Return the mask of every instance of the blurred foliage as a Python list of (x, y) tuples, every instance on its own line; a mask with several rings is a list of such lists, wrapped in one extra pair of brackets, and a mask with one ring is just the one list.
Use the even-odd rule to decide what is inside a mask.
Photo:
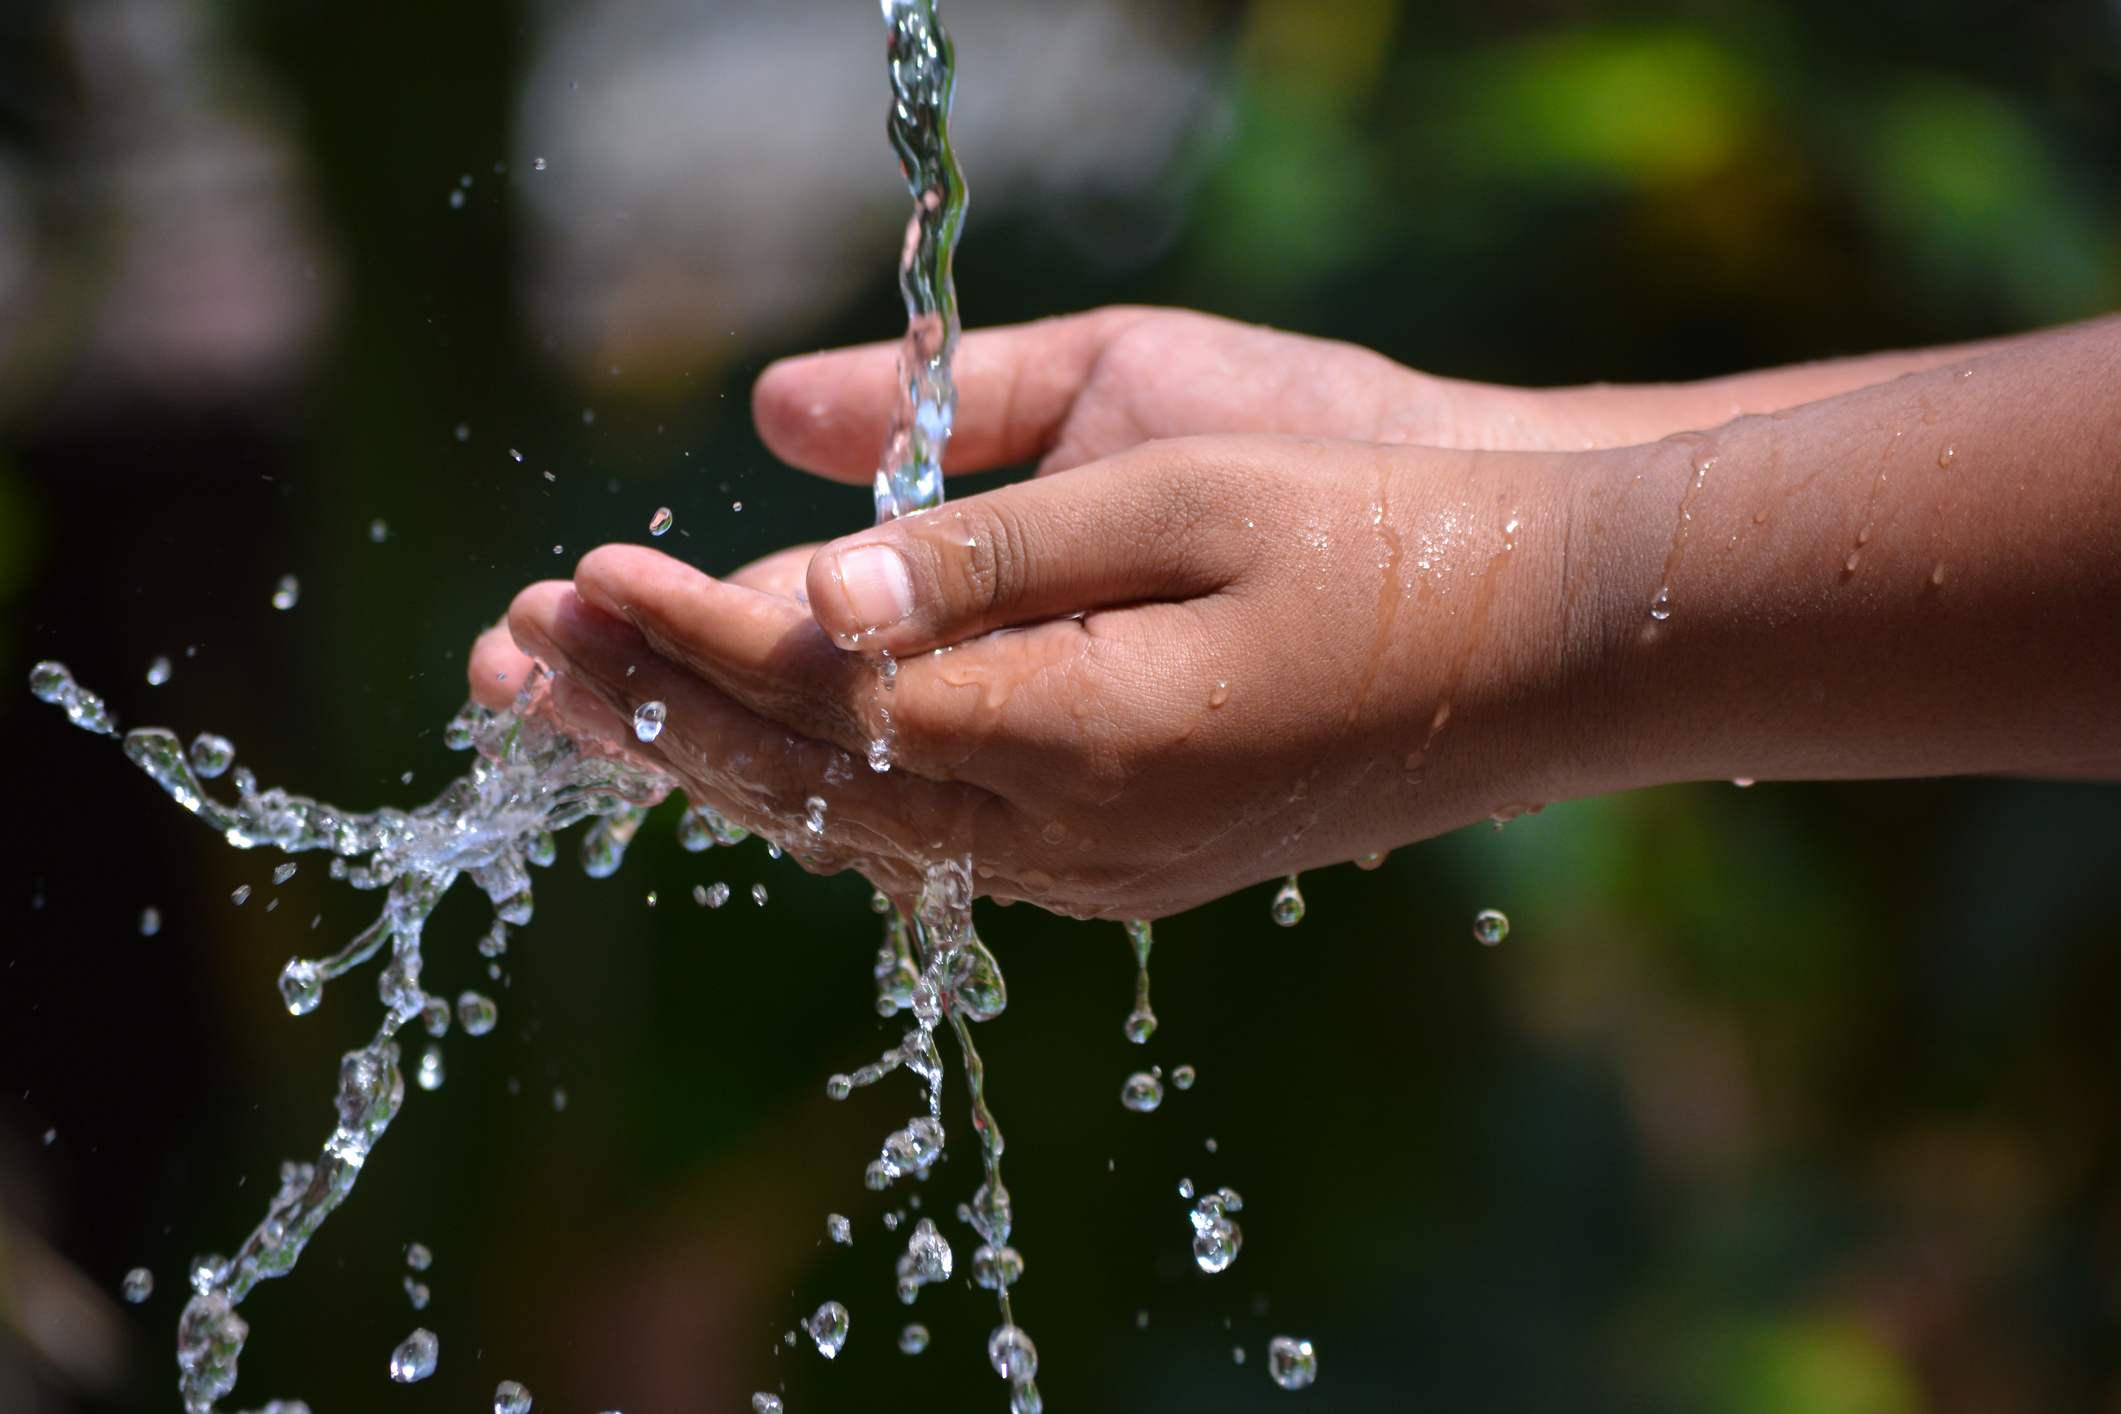
[[(1013, 1003), (984, 1036), (1029, 1273), (1019, 1301), (1054, 1409), (1279, 1409), (1260, 1367), (1271, 1334), (1312, 1337), (1323, 1371), (1306, 1407), (1814, 1414), (2113, 1408), (2121, 1292), (2121, 918), (2113, 789), (1968, 781), (1666, 789), (1572, 804), (1307, 878), (1308, 920), (1272, 928), (1263, 887), (1158, 926), (1155, 1042), (1122, 1041), (1132, 965), (1116, 928), (983, 908)], [(986, 324), (1126, 298), (1175, 302), (1362, 342), (1438, 372), (1521, 381), (1679, 377), (2079, 317), (2111, 306), (2121, 265), (2121, 15), (2095, 2), (1257, 0), (1219, 50), (1228, 103), (1173, 184), (1194, 193), (1192, 215), (1160, 251), (1115, 264), (1035, 212), (976, 221), (958, 262), (968, 319)], [(289, 96), (345, 271), (341, 321), (306, 406), (255, 424), (17, 427), (0, 564), (37, 564), (6, 673), (62, 656), (134, 722), (228, 731), (261, 778), (351, 805), (423, 800), (458, 767), (436, 738), (461, 696), (463, 647), (518, 586), (674, 507), (669, 549), (712, 570), (862, 521), (868, 495), (777, 469), (744, 424), (748, 366), (691, 393), (570, 385), (542, 358), (509, 288), (519, 221), (497, 164), (535, 13), (491, 0), (444, 6), (237, 6), (255, 56)], [(914, 1312), (937, 1336), (916, 1365), (890, 1349), (889, 1248), (859, 1167), (912, 1101), (902, 1085), (827, 1107), (820, 1084), (886, 1045), (866, 977), (876, 927), (859, 880), (812, 881), (753, 845), (700, 857), (676, 849), (666, 807), (613, 881), (553, 869), (497, 983), (470, 950), (480, 908), (453, 898), (431, 930), (434, 985), (495, 988), (505, 1020), (488, 1041), (448, 1040), (449, 1083), (417, 1094), (298, 1274), (255, 1295), (241, 1400), (302, 1394), (324, 1410), (478, 1408), (498, 1376), (524, 1379), (549, 1409), (720, 1410), (784, 1381), (792, 1410), (1000, 1407), (978, 1349), (992, 1311), (983, 1292), (933, 1289)], [(274, 1166), (322, 1137), (334, 1057), (373, 1025), (365, 979), (343, 982), (315, 1017), (286, 1017), (271, 984), (282, 958), (358, 929), (372, 904), (305, 870), (278, 891), (97, 744), (15, 692), (0, 711), (19, 752), (0, 1003), (0, 1133), (62, 1137), (0, 1164), (37, 1178), (58, 1244), (105, 1287), (147, 1261), (162, 1287), (138, 1312), (127, 1408), (167, 1409), (181, 1263), (248, 1230)], [(1179, 1175), (1244, 1192), (1245, 1255), (1220, 1279), (1190, 1268)], [(900, 322), (885, 248), (870, 293), (830, 331), (787, 331), (786, 347), (893, 335)], [(853, 1343), (829, 1366), (777, 1339), (827, 1296), (855, 1309)], [(386, 1352), (418, 1320), (443, 1334), (441, 1374), (410, 1390), (383, 1381)], [(1202, 1082), (1144, 1118), (1115, 1102), (1127, 1071), (1196, 1063)], [(415, 1319), (398, 1291), (406, 1241), (433, 1245), (435, 1305)], [(1495, 905), (1515, 922), (1499, 950), (1472, 942), (1472, 914)], [(926, 1191), (940, 1220), (973, 1183), (953, 1164)], [(829, 1209), (856, 1216), (852, 1250), (818, 1241)], [(720, 878), (738, 901), (705, 916), (688, 891)], [(306, 587), (294, 614), (265, 603), (290, 569)], [(168, 688), (140, 681), (154, 652), (178, 656)], [(462, 212), (440, 195), (477, 172)]]

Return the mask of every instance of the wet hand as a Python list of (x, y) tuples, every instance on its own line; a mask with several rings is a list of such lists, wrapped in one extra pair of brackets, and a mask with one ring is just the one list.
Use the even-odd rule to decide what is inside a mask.
[[(1450, 447), (1525, 448), (1582, 444), (1556, 421), (1541, 394), (1431, 377), (1354, 345), (1279, 332), (1182, 310), (1117, 307), (1024, 325), (964, 334), (954, 363), (959, 405), (945, 470), (971, 472), (1032, 462), (1043, 475), (1070, 469), (1157, 439), (1213, 434), (1270, 433)], [(847, 482), (870, 482), (894, 406), (897, 346), (881, 344), (780, 361), (769, 368), (753, 390), (754, 419), (769, 448), (796, 467)]]
[[(605, 547), (584, 558), (573, 584), (533, 585), (510, 610), (515, 643), (563, 674), (556, 701), (587, 730), (617, 735), (643, 701), (667, 704), (662, 734), (637, 750), (680, 779), (688, 793), (826, 868), (856, 866), (897, 895), (912, 892), (921, 859), (971, 854), (981, 890), (1076, 914), (1137, 918), (1182, 910), (1256, 880), (1371, 853), (1572, 788), (1525, 741), (1562, 742), (1550, 605), (1559, 601), (1568, 478), (1553, 458), (1506, 458), (1341, 442), (1246, 436), (1153, 443), (1061, 476), (1012, 486), (828, 544), (807, 563), (808, 608), (788, 594), (711, 578), (644, 547)], [(868, 766), (876, 742), (887, 742), (889, 773)], [(811, 799), (825, 802), (820, 831), (805, 825)], [(899, 665), (887, 689), (884, 653)]]

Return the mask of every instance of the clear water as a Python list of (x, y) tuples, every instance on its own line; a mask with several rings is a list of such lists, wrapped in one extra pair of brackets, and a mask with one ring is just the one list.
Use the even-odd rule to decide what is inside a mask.
[[(334, 1127), (315, 1163), (286, 1162), (279, 1191), (233, 1258), (198, 1259), (178, 1333), (179, 1388), (186, 1414), (207, 1414), (234, 1388), (248, 1327), (236, 1309), (259, 1281), (290, 1273), (316, 1229), (345, 1198), (405, 1099), (398, 1034), (414, 1020), (438, 1039), (455, 1023), (476, 1038), (497, 1025), (497, 1004), (473, 991), (451, 1003), (420, 988), (422, 928), (443, 895), (463, 876), (489, 897), (495, 919), (478, 950), (494, 959), (534, 913), (530, 870), (554, 863), (558, 831), (588, 821), (578, 854), (584, 871), (599, 879), (615, 872), (648, 810), (676, 784), (658, 772), (567, 735), (550, 706), (550, 679), (535, 673), (513, 705), (498, 715), (467, 704), (444, 733), (450, 747), (475, 751), (470, 771), (420, 808), (355, 813), (258, 784), (248, 770), (234, 769), (235, 801), (221, 801), (203, 786), (233, 768), (237, 750), (225, 738), (202, 732), (187, 749), (166, 729), (140, 728), (122, 736), (125, 753), (178, 802), (239, 848), (328, 853), (331, 877), (384, 896), (377, 920), (330, 956), (290, 960), (279, 982), (291, 1013), (315, 1011), (329, 983), (384, 953), (377, 986), (384, 1014), (370, 1043), (343, 1056)], [(913, 1017), (899, 1043), (870, 1065), (827, 1082), (834, 1099), (905, 1068), (923, 1084), (924, 1109), (885, 1138), (863, 1177), (878, 1191), (907, 1176), (925, 1179), (946, 1150), (937, 1031), (946, 1021), (961, 1058), (983, 1182), (957, 1213), (983, 1240), (965, 1264), (974, 1283), (996, 1293), (999, 1321), (987, 1340), (988, 1362), (1009, 1385), (1012, 1414), (1041, 1414), (1036, 1345), (1015, 1320), (1010, 1295), (1025, 1271), (1000, 1163), (1006, 1144), (987, 1100), (984, 1067), (969, 1028), (1004, 1011), (1007, 985), (973, 925), (970, 859), (927, 860), (916, 899), (876, 898), (885, 933), (874, 964), (878, 1013)], [(950, 370), (959, 330), (951, 262), (963, 215), (964, 189), (948, 140), (954, 55), (931, 0), (883, 0), (893, 98), (888, 128), (915, 204), (899, 268), (909, 327), (899, 360), (899, 397), (874, 487), (879, 521), (938, 506), (956, 396)], [(1205, 1272), (1223, 1271), (1239, 1252), (1238, 1195), (1226, 1188), (1200, 1198), (1191, 1215), (1196, 1260)], [(920, 1218), (898, 1260), (897, 1295), (911, 1304), (925, 1285), (949, 1279), (958, 1263), (934, 1221)], [(55, 662), (32, 669), (32, 691), (94, 734), (120, 736), (106, 705)], [(1158, 1025), (1149, 1001), (1150, 924), (1125, 925), (1137, 962), (1135, 1005), (1123, 1028), (1131, 1041), (1145, 1044)], [(390, 1355), (390, 1377), (404, 1384), (431, 1376), (440, 1355), (434, 1333), (417, 1329)], [(747, 833), (704, 807), (683, 814), (678, 838), (688, 851), (741, 842)], [(825, 1302), (802, 1326), (827, 1359), (843, 1349), (851, 1320), (840, 1302)], [(1310, 1382), (1310, 1346), (1283, 1338), (1269, 1353), (1276, 1381), (1291, 1389)], [(812, 796), (799, 819), (778, 822), (784, 840), (823, 840), (830, 802)], [(1154, 1110), (1163, 1097), (1160, 1072), (1129, 1077), (1124, 1101), (1135, 1110)], [(1300, 920), (1304, 904), (1292, 875), (1274, 899), (1277, 922)], [(495, 1390), (495, 1414), (525, 1414), (531, 1396), (507, 1380)], [(441, 1051), (428, 1045), (415, 1075), (422, 1090), (444, 1083)], [(635, 716), (637, 738), (652, 742), (663, 724), (662, 703), (648, 703)], [(722, 882), (692, 890), (696, 904), (719, 909), (731, 892)], [(927, 1329), (912, 1323), (897, 1338), (908, 1354), (927, 1347)], [(275, 607), (293, 608), (300, 586), (288, 575), (273, 592)], [(889, 769), (888, 713), (885, 737), (871, 748), (871, 767)], [(851, 1242), (851, 1223), (833, 1214), (827, 1228), (834, 1242)], [(751, 1401), (758, 1414), (779, 1414), (780, 1397), (760, 1392)], [(427, 1288), (407, 1274), (406, 1289), (416, 1308), (426, 1305)], [(886, 654), (878, 679), (888, 693), (898, 666)], [(407, 1266), (424, 1271), (429, 1254), (415, 1243)], [(659, 510), (650, 531), (668, 531), (670, 514)], [(1189, 1066), (1173, 1074), (1181, 1090), (1192, 1082)], [(304, 1406), (273, 1401), (286, 1414)]]

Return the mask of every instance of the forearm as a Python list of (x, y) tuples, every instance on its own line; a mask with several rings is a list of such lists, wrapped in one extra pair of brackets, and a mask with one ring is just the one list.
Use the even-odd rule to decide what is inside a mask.
[(1608, 765), (1622, 784), (1715, 777), (1846, 778), (1993, 772), (2096, 774), (2121, 756), (2121, 347), (2121, 320), (2101, 321), (1771, 416), (1743, 418), (1710, 433), (1614, 453), (1578, 497), (1575, 531), (1601, 607), (1591, 693), (1625, 729)]
[(1643, 384), (1598, 384), (1546, 389), (1529, 389), (1438, 380), (1456, 411), (1454, 422), (1462, 431), (1452, 445), (1503, 450), (1584, 450), (1639, 445), (1683, 431), (1721, 425), (1737, 418), (1799, 406), (2069, 332), (2052, 330), (1975, 342), (1817, 361), (1692, 382)]

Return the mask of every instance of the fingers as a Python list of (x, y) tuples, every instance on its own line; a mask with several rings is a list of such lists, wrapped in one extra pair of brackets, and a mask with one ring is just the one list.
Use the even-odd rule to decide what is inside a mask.
[(658, 552), (637, 546), (613, 545), (594, 550), (580, 561), (574, 586), (586, 602), (639, 630), (648, 648), (693, 673), (761, 715), (783, 722), (808, 736), (849, 745), (866, 742), (872, 734), (855, 704), (866, 702), (871, 671), (864, 661), (841, 652), (825, 636), (806, 607), (792, 599), (717, 580)]
[[(898, 773), (878, 776), (843, 749), (760, 717), (680, 665), (658, 655), (634, 626), (561, 584), (546, 582), (522, 592), (511, 607), (510, 627), (521, 645), (559, 670), (554, 702), (571, 721), (598, 735), (613, 722), (630, 723), (637, 707), (653, 700), (665, 705), (665, 725), (651, 744), (631, 740), (633, 752), (678, 776), (689, 793), (796, 852), (815, 868), (854, 867), (907, 893), (919, 886), (914, 861), (941, 853), (992, 852), (994, 840), (1013, 838), (1019, 827), (1006, 807), (982, 790)], [(821, 829), (809, 828), (807, 802), (814, 797), (825, 802)]]
[(805, 584), (808, 562), (818, 547), (815, 543), (786, 548), (752, 562), (724, 577), (728, 583), (763, 593), (807, 603)]
[[(1149, 310), (1110, 309), (1018, 326), (971, 332), (962, 337), (953, 368), (960, 399), (945, 466), (951, 472), (984, 470), (1039, 458), (1050, 447), (1104, 345), (1126, 325), (1149, 316)], [(874, 476), (896, 399), (897, 345), (877, 344), (785, 360), (768, 367), (753, 390), (753, 416), (761, 436), (774, 454), (795, 467), (843, 481), (866, 484)]]
[(534, 661), (513, 642), (505, 619), (481, 634), (472, 647), (467, 668), (471, 698), (492, 711), (505, 710), (528, 681)]
[(810, 609), (821, 628), (843, 647), (905, 656), (963, 641), (982, 632), (1119, 605), (1205, 596), (1227, 586), (1249, 561), (1257, 529), (1231, 509), (1240, 473), (1227, 442), (1201, 439), (1150, 446), (1059, 476), (1018, 483), (826, 544), (811, 560), (808, 579)]

